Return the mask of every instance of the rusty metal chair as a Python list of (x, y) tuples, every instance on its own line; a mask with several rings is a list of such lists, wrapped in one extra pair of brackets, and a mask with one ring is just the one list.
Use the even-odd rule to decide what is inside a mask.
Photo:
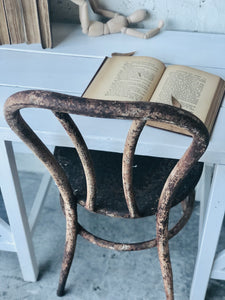
[[(5, 117), (10, 127), (35, 153), (48, 169), (60, 191), (62, 207), (66, 218), (66, 240), (62, 266), (57, 294), (62, 296), (74, 254), (77, 234), (79, 234), (89, 241), (100, 246), (116, 250), (127, 251), (140, 250), (157, 246), (164, 286), (167, 299), (174, 299), (173, 292), (173, 282), (168, 243), (169, 239), (179, 232), (181, 228), (185, 225), (191, 214), (194, 200), (193, 191), (200, 177), (202, 169), (202, 164), (197, 162), (206, 149), (209, 138), (207, 129), (200, 120), (191, 114), (179, 108), (156, 103), (136, 102), (116, 102), (88, 99), (51, 92), (39, 91), (24, 91), (11, 96), (5, 103)], [(79, 131), (69, 114), (74, 114), (100, 118), (134, 119), (128, 133), (122, 160), (122, 182), (125, 199), (108, 202), (96, 192), (96, 178), (93, 163), (88, 149)], [(164, 122), (188, 132), (193, 138), (192, 143), (180, 160), (149, 158), (151, 167), (148, 184), (148, 191), (145, 198), (136, 200), (133, 185), (133, 159), (136, 145), (143, 128), (148, 120), (154, 121), (155, 126)], [(84, 229), (77, 221), (77, 202), (89, 211), (115, 217), (134, 218), (139, 218), (156, 214), (156, 239), (137, 243), (117, 243), (101, 239)], [(71, 139), (75, 147), (78, 156), (69, 148), (56, 148), (56, 158), (40, 140), (22, 118), (19, 110), (28, 107), (50, 109), (62, 125)], [(172, 229), (168, 230), (168, 220), (170, 208), (181, 202), (183, 213), (181, 218)], [(73, 191), (83, 185), (75, 172), (74, 164), (79, 160), (81, 162), (86, 180), (86, 195), (81, 191), (75, 192)]]

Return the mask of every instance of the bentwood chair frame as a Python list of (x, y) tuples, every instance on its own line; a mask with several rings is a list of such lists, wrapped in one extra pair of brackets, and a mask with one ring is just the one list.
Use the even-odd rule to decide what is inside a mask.
[[(172, 197), (190, 170), (198, 161), (207, 148), (209, 137), (207, 129), (199, 119), (190, 113), (179, 108), (159, 103), (107, 101), (88, 99), (51, 92), (34, 90), (36, 91), (25, 91), (17, 93), (8, 98), (5, 104), (5, 118), (12, 129), (33, 151), (46, 166), (54, 180), (59, 190), (63, 204), (66, 221), (66, 238), (64, 254), (57, 295), (62, 296), (66, 282), (76, 246), (76, 238), (78, 233), (90, 241), (103, 247), (125, 251), (146, 249), (157, 246), (164, 286), (167, 299), (174, 299), (172, 272), (169, 250), (168, 240), (180, 231), (190, 217), (193, 206), (194, 196), (183, 201), (183, 216), (172, 229), (168, 230), (168, 220)], [(20, 110), (28, 107), (48, 109), (52, 111), (64, 128), (75, 146), (84, 169), (87, 186), (87, 197), (85, 207), (90, 211), (94, 211), (95, 205), (96, 186), (94, 172), (87, 147), (78, 129), (69, 114), (74, 114), (100, 118), (127, 119), (133, 120), (126, 142), (123, 157), (123, 165), (122, 170), (124, 194), (131, 219), (139, 217), (137, 206), (134, 197), (132, 182), (132, 165), (135, 149), (140, 135), (147, 121), (154, 121), (155, 125), (166, 123), (189, 133), (193, 138), (191, 144), (171, 172), (162, 190), (158, 205), (156, 225), (156, 239), (132, 244), (116, 243), (100, 239), (88, 232), (77, 223), (76, 199), (68, 179), (64, 171), (53, 155), (31, 129), (21, 116)]]

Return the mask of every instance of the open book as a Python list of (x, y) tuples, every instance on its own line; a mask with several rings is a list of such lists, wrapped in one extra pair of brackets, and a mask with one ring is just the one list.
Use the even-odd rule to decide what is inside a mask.
[[(172, 96), (176, 99), (182, 108), (192, 113), (204, 122), (210, 134), (211, 133), (223, 96), (225, 87), (225, 83), (223, 79), (215, 75), (189, 67), (176, 65), (172, 65), (167, 67), (160, 61), (154, 58), (149, 57), (127, 56), (114, 56), (110, 58), (106, 58), (82, 96), (89, 98), (107, 100), (132, 101), (147, 101), (158, 102), (172, 105)], [(164, 129), (172, 130), (178, 131), (166, 124), (162, 124)], [(155, 126), (152, 122), (149, 122), (149, 125)]]

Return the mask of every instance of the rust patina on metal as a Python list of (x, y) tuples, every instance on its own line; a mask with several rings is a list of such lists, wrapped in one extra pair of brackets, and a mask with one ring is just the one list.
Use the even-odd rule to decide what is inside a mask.
[[(5, 118), (12, 129), (31, 149), (47, 167), (59, 190), (63, 204), (64, 213), (66, 218), (66, 238), (64, 254), (57, 295), (62, 296), (74, 254), (76, 243), (76, 238), (78, 233), (91, 242), (100, 246), (116, 250), (127, 251), (140, 250), (157, 246), (160, 264), (165, 287), (166, 299), (174, 300), (172, 272), (169, 251), (168, 240), (180, 231), (190, 217), (192, 211), (194, 198), (192, 189), (189, 198), (182, 202), (183, 216), (172, 229), (168, 230), (168, 218), (173, 196), (186, 176), (199, 159), (206, 149), (209, 139), (208, 131), (202, 122), (195, 116), (179, 108), (158, 103), (106, 101), (82, 98), (51, 92), (34, 90), (36, 91), (26, 91), (17, 93), (8, 98), (5, 104)], [(141, 218), (134, 196), (132, 185), (132, 165), (135, 149), (140, 135), (147, 121), (154, 121), (155, 124), (168, 123), (186, 131), (193, 137), (192, 143), (175, 166), (167, 179), (158, 202), (156, 231), (156, 238), (152, 240), (134, 244), (116, 243), (101, 239), (88, 232), (78, 224), (77, 219), (76, 199), (68, 179), (64, 171), (52, 154), (23, 119), (19, 110), (31, 107), (52, 110), (55, 115), (70, 137), (77, 151), (84, 169), (87, 186), (87, 198), (84, 206), (90, 211), (95, 212), (96, 182), (93, 165), (86, 145), (79, 131), (69, 114), (75, 114), (101, 118), (128, 119), (134, 120), (128, 133), (123, 156), (123, 165), (122, 170), (124, 193), (129, 213), (128, 218)], [(107, 215), (107, 209), (103, 213)]]

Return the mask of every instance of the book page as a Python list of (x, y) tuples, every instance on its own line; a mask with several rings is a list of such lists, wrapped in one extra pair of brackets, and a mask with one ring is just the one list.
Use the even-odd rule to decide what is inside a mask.
[(163, 63), (156, 59), (148, 57), (140, 57), (132, 56), (128, 57), (124, 56), (115, 56), (107, 59), (86, 91), (83, 96), (89, 98), (107, 100), (130, 101), (149, 101), (165, 69), (165, 67)]
[(218, 76), (202, 71), (188, 67), (184, 66), (168, 66), (162, 77), (160, 82), (155, 91), (152, 97), (151, 101), (156, 102), (171, 104), (171, 96), (175, 97), (179, 102), (182, 108), (189, 111), (197, 116), (204, 122), (205, 122), (220, 81), (220, 79)]

